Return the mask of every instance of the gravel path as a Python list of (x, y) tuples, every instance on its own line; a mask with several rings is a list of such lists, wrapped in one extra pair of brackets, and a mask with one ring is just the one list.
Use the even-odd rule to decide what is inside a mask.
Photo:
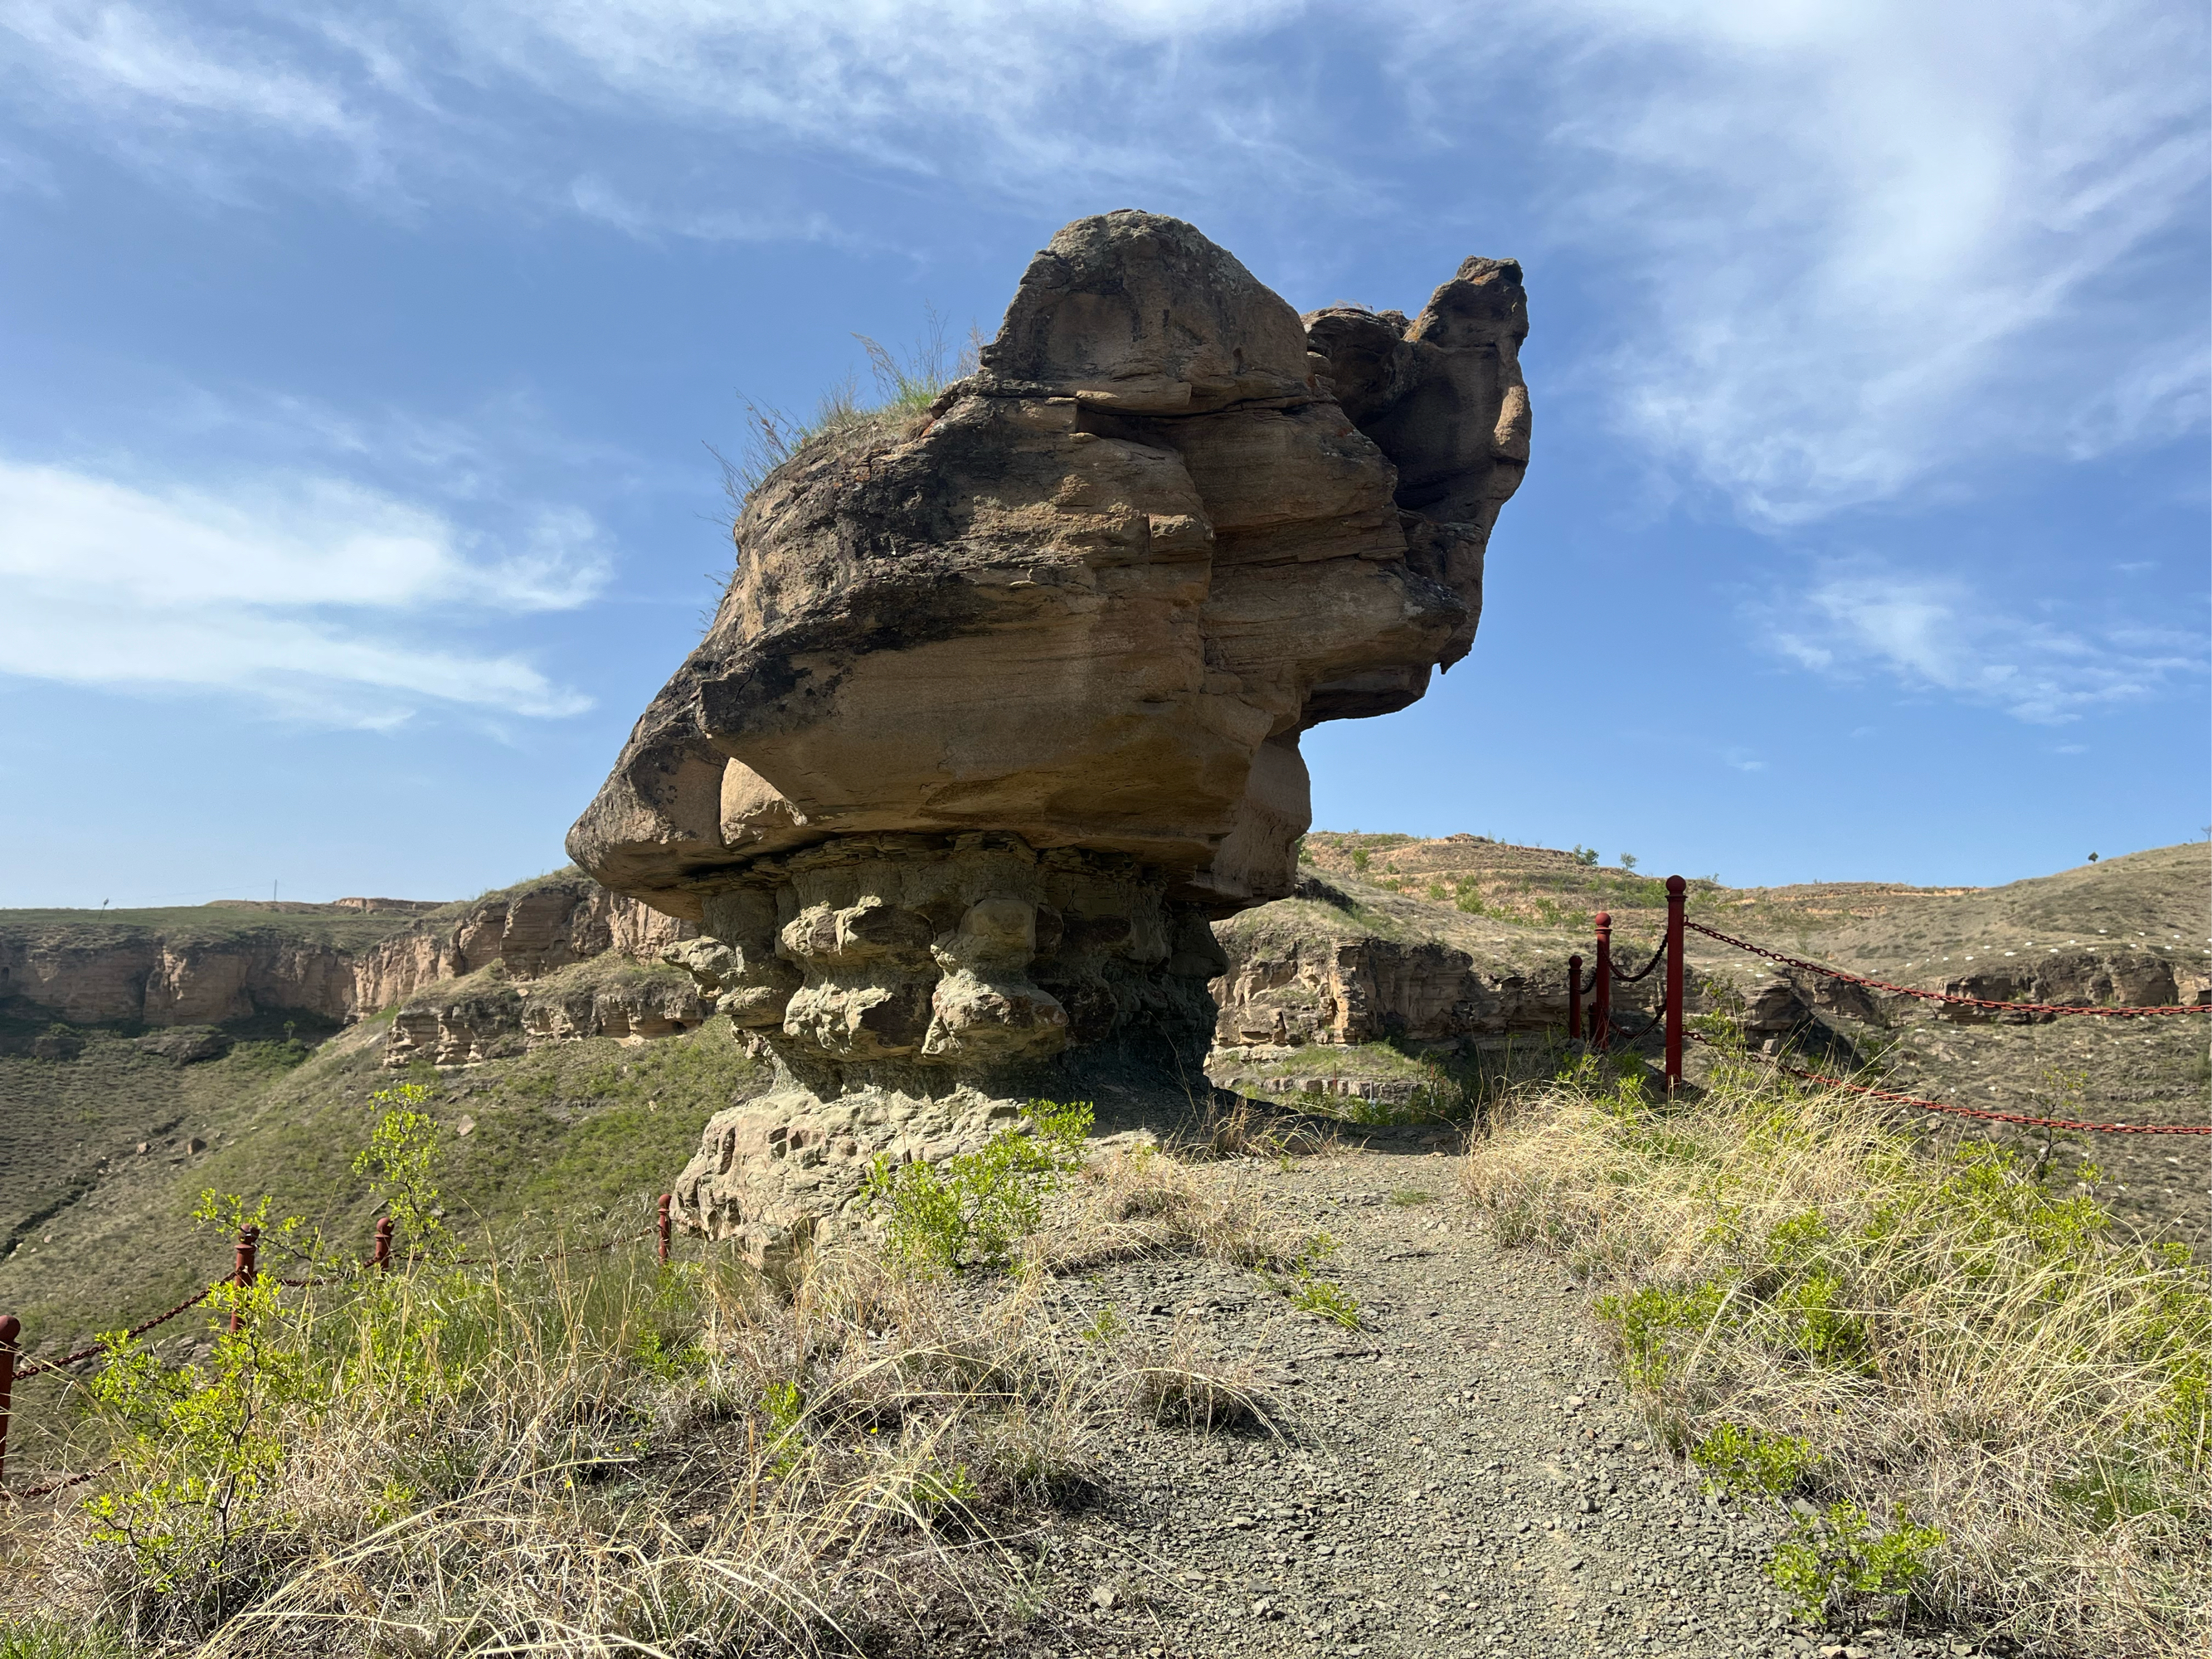
[(1270, 1204), (1341, 1241), (1323, 1272), (1358, 1298), (1365, 1328), (1353, 1333), (1297, 1310), (1248, 1272), (1188, 1260), (1127, 1264), (1062, 1286), (1079, 1312), (1108, 1305), (1164, 1345), (1179, 1337), (1252, 1358), (1288, 1405), (1283, 1435), (1138, 1431), (1122, 1449), (1098, 1505), (1054, 1523), (1038, 1584), (1071, 1618), (1057, 1651), (1139, 1656), (1487, 1655), (1954, 1656), (1974, 1650), (1946, 1639), (1805, 1631), (1761, 1571), (1778, 1528), (1713, 1499), (1644, 1437), (1579, 1291), (1541, 1251), (1501, 1251), (1455, 1191), (1455, 1164), (1435, 1137), (1399, 1133), (1343, 1156), (1228, 1168), (1221, 1178), (1262, 1183)]

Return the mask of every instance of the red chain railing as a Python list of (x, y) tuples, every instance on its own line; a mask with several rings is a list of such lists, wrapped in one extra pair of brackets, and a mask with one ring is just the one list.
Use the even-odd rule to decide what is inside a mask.
[[(2142, 1125), (2063, 1120), (1994, 1111), (1931, 1100), (1900, 1092), (1859, 1085), (1793, 1066), (1777, 1059), (1770, 1061), (1777, 1069), (1798, 1079), (1827, 1087), (1936, 1112), (2023, 1126), (2119, 1134), (2165, 1134), (2212, 1135), (2212, 1126)], [(1691, 1039), (1711, 1047), (1717, 1046), (1700, 1033), (1689, 1032)]]
[(1982, 999), (1893, 984), (1778, 952), (1691, 921), (1687, 927), (1717, 941), (1790, 967), (1830, 978), (1915, 999), (1992, 1011), (2124, 1018), (2207, 1013), (2212, 1011), (2212, 1005), (2198, 1004), (2146, 1006), (2115, 1006), (2024, 1003)]
[[(14, 1386), (19, 1381), (63, 1370), (109, 1352), (116, 1344), (102, 1340), (56, 1358), (19, 1364), (22, 1325), (17, 1315), (0, 1315), (0, 1481), (4, 1480)], [(125, 1344), (204, 1302), (223, 1284), (252, 1285), (258, 1278), (258, 1229), (242, 1227), (235, 1242), (233, 1272), (173, 1306), (125, 1330), (118, 1340)], [(658, 1261), (665, 1266), (670, 1261), (672, 1227), (672, 1194), (659, 1194), (655, 1224), (650, 1233), (547, 1254), (533, 1260), (549, 1261), (579, 1255), (600, 1253), (649, 1237), (655, 1240)], [(277, 1279), (272, 1282), (291, 1289), (347, 1282), (366, 1272), (388, 1273), (392, 1259), (393, 1224), (389, 1217), (378, 1220), (371, 1256), (352, 1273), (325, 1278)], [(43, 1497), (93, 1480), (105, 1469), (68, 1477), (19, 1492), (0, 1492), (0, 1501), (23, 1501)], [(242, 1311), (234, 1307), (228, 1329), (234, 1334), (240, 1328)], [(444, 1265), (465, 1265), (474, 1258), (453, 1258)]]
[[(1651, 961), (1632, 975), (1621, 972), (1612, 958), (1611, 917), (1602, 911), (1594, 916), (1594, 965), (1585, 985), (1580, 954), (1569, 956), (1567, 978), (1568, 1036), (1604, 1053), (1613, 1045), (1611, 994), (1613, 984), (1644, 979), (1663, 960), (1667, 970), (1660, 1006), (1645, 1025), (1623, 1040), (1632, 1044), (1663, 1021), (1665, 1028), (1663, 1075), (1670, 1091), (1681, 1084), (1685, 1012), (1685, 934), (1690, 931), (1789, 967), (1846, 982), (1919, 1000), (1992, 1012), (2118, 1018), (2212, 1013), (2209, 1004), (2118, 1007), (2008, 1002), (1896, 985), (1773, 951), (1690, 921), (1686, 915), (1686, 882), (1674, 875), (1665, 883), (1668, 911), (1665, 936)], [(1852, 1083), (1786, 1066), (1784, 1069), (1807, 1080), (1916, 1108), (2026, 1126), (2124, 1134), (2212, 1134), (2212, 1126), (2131, 1125), (2057, 1120), (1960, 1106)], [(1584, 1030), (1582, 1000), (1586, 990), (1594, 995), (1588, 1030)]]

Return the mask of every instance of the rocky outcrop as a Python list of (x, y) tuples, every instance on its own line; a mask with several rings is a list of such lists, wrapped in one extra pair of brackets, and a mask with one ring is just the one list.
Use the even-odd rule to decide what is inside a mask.
[(1219, 1048), (1357, 1044), (1396, 1038), (1438, 1044), (1516, 1031), (1565, 1028), (1565, 971), (1522, 974), (1498, 965), (1480, 966), (1468, 953), (1437, 942), (1407, 943), (1368, 935), (1271, 928), (1223, 929), (1230, 969), (1211, 987), (1219, 1009), (1214, 1041)]
[(478, 902), (444, 925), (426, 924), (389, 939), (364, 954), (356, 966), (354, 1010), (362, 1013), (392, 1006), (438, 981), (462, 978), (500, 962), (513, 978), (530, 979), (611, 952), (643, 960), (658, 959), (668, 948), (696, 935), (696, 928), (580, 877), (557, 877)]
[[(1942, 988), (1950, 994), (1986, 1000), (2041, 1004), (2057, 1006), (2200, 1006), (2212, 1001), (2212, 976), (2202, 966), (2176, 962), (2148, 951), (2063, 950), (1946, 979)], [(2000, 1012), (1954, 1004), (1939, 1005), (1940, 1017), (1958, 1024), (2047, 1022), (2061, 1017), (2051, 1013)]]
[(222, 1058), (230, 1051), (234, 1042), (228, 1035), (215, 1028), (181, 1026), (149, 1032), (138, 1038), (135, 1046), (143, 1052), (153, 1054), (182, 1066)]
[[(532, 977), (610, 952), (648, 958), (696, 933), (695, 928), (577, 874), (550, 878), (431, 916), (414, 915), (412, 902), (343, 900), (334, 906), (243, 902), (209, 907), (188, 921), (151, 923), (94, 917), (58, 922), (41, 913), (33, 920), (0, 919), (0, 1000), (18, 999), (76, 1023), (141, 1023), (153, 1026), (216, 1025), (259, 1014), (294, 1013), (344, 1022), (389, 1007), (436, 981), (465, 975), (500, 960), (518, 977)], [(373, 914), (392, 919), (383, 935), (360, 938), (361, 921), (325, 927), (324, 918)]]
[[(690, 918), (732, 868), (843, 835), (1006, 833), (1041, 852), (1067, 846), (1127, 856), (1162, 876), (1170, 898), (1224, 911), (1289, 890), (1291, 847), (1310, 816), (1298, 734), (1319, 720), (1389, 712), (1419, 698), (1432, 668), (1464, 654), (1480, 605), (1481, 546), (1526, 460), (1527, 402), (1516, 365), (1526, 305), (1511, 262), (1470, 261), (1398, 341), (1415, 363), (1393, 396), (1365, 395), (1374, 436), (1328, 390), (1352, 313), (1334, 310), (1313, 342), (1291, 309), (1186, 223), (1127, 211), (1071, 224), (1033, 263), (976, 374), (951, 386), (914, 428), (848, 428), (809, 443), (752, 493), (737, 527), (739, 569), (706, 638), (644, 714), (614, 773), (569, 836), (576, 860), (611, 886)], [(1416, 465), (1418, 484), (1401, 480), (1395, 451)]]
[(1310, 805), (1299, 736), (1317, 722), (1401, 709), (1473, 640), (1490, 526), (1527, 463), (1528, 401), (1516, 357), (1527, 317), (1517, 265), (1470, 259), (1415, 319), (1338, 307), (1306, 319), (1185, 222), (1127, 210), (1069, 224), (1032, 262), (975, 374), (946, 388), (921, 419), (851, 422), (807, 442), (751, 493), (737, 523), (738, 571), (706, 636), (642, 715), (606, 784), (569, 834), (571, 855), (606, 885), (700, 924), (721, 951), (690, 954), (703, 986), (775, 1055), (784, 1086), (747, 1121), (714, 1131), (684, 1184), (691, 1218), (717, 1231), (818, 1216), (829, 1200), (753, 1177), (715, 1147), (775, 1144), (779, 1125), (832, 1114), (858, 1158), (952, 1111), (933, 1146), (982, 1138), (1021, 1091), (1074, 1082), (1086, 1055), (1149, 1044), (1164, 1077), (1196, 1075), (1212, 1022), (1203, 984), (1220, 969), (1206, 921), (1289, 892)]
[(397, 1068), (422, 1059), (442, 1066), (471, 1065), (517, 1054), (544, 1043), (599, 1037), (635, 1041), (677, 1035), (703, 1024), (712, 1011), (684, 971), (663, 965), (616, 960), (591, 962), (532, 981), (519, 977), (500, 961), (459, 980), (441, 981), (414, 996), (394, 1012), (383, 1064)]

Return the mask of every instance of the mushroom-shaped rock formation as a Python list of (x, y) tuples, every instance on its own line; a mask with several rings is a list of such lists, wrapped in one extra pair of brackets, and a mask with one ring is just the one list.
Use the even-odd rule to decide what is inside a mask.
[(568, 836), (571, 854), (604, 884), (703, 928), (680, 955), (737, 1024), (760, 1036), (780, 1068), (775, 1092), (717, 1120), (678, 1190), (689, 1218), (773, 1252), (851, 1198), (877, 1152), (936, 1157), (984, 1137), (1030, 1092), (1140, 1095), (1146, 1073), (1198, 1085), (1219, 957), (1208, 921), (1289, 892), (1310, 801), (1298, 736), (1316, 722), (1401, 709), (1472, 643), (1488, 532), (1527, 464), (1529, 409), (1516, 358), (1527, 318), (1517, 264), (1470, 258), (1415, 319), (1340, 305), (1304, 318), (1189, 224), (1122, 210), (1071, 223), (1034, 259), (976, 372), (947, 387), (921, 418), (851, 423), (811, 439), (750, 493), (737, 525), (738, 571), (706, 636), (641, 718), (609, 781)]

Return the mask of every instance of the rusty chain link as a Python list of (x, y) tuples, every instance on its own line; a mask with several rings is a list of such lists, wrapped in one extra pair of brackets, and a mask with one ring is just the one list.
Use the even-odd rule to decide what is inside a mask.
[(1666, 941), (1663, 938), (1644, 968), (1633, 974), (1624, 973), (1616, 963), (1612, 965), (1612, 981), (1617, 984), (1633, 983), (1649, 975), (1664, 959), (1667, 948)]
[[(107, 1352), (110, 1345), (103, 1340), (52, 1359), (33, 1361), (19, 1365), (13, 1376), (18, 1382), (50, 1371), (65, 1368)], [(198, 1305), (222, 1285), (233, 1281), (228, 1276), (208, 1285), (186, 1300), (126, 1330), (122, 1336), (126, 1342)], [(629, 1243), (645, 1242), (655, 1237), (653, 1230), (643, 1233), (611, 1240), (598, 1244), (550, 1253), (531, 1259), (537, 1261), (550, 1261), (574, 1255), (599, 1253)], [(273, 1282), (286, 1288), (302, 1288), (349, 1283), (364, 1276), (366, 1269), (354, 1273), (329, 1278), (275, 1279)], [(464, 1256), (447, 1265), (481, 1265), (481, 1259)]]
[(0, 1500), (16, 1502), (33, 1500), (86, 1483), (120, 1466), (118, 1460), (100, 1468), (54, 1480), (45, 1485), (19, 1492), (0, 1491)]
[(2212, 1013), (2212, 1004), (2180, 1005), (2139, 1007), (2115, 1007), (2020, 1003), (1974, 998), (1896, 985), (1780, 953), (1730, 936), (1685, 918), (1683, 926), (1720, 942), (1785, 965), (1834, 979), (1919, 1000), (1995, 1011), (2118, 1018)]
[[(109, 1345), (99, 1341), (85, 1348), (52, 1360), (37, 1361), (18, 1367), (14, 1375), (17, 1381), (72, 1364), (106, 1352)], [(185, 1301), (126, 1330), (122, 1338), (126, 1342), (202, 1303), (228, 1279), (208, 1285)]]
[[(2212, 1135), (2212, 1126), (2138, 1125), (2057, 1120), (2025, 1115), (1998, 1112), (1930, 1100), (1891, 1091), (1856, 1085), (1771, 1060), (1774, 1068), (1801, 1079), (1885, 1101), (1936, 1112), (2024, 1126), (2118, 1134), (2170, 1134)], [(1711, 1048), (1722, 1047), (1700, 1033), (1691, 1030), (1684, 1035)]]

